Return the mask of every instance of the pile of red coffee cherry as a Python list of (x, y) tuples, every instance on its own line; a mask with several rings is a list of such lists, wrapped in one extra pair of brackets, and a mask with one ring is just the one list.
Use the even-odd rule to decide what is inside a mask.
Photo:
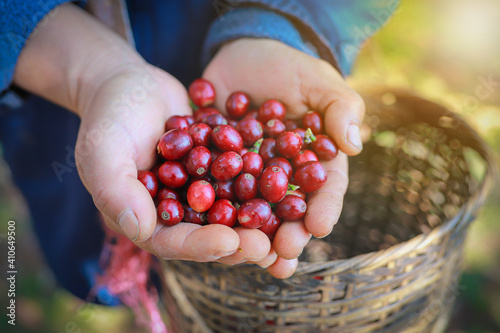
[(282, 221), (295, 221), (303, 219), (307, 211), (306, 194), (320, 189), (327, 180), (327, 174), (319, 161), (336, 158), (338, 151), (335, 143), (325, 134), (322, 116), (317, 111), (308, 111), (300, 121), (286, 119), (286, 109), (280, 101), (273, 99), (264, 102), (258, 109), (252, 110), (249, 96), (243, 92), (234, 92), (227, 98), (225, 116), (213, 107), (216, 93), (212, 84), (204, 79), (197, 79), (189, 86), (189, 95), (195, 111), (193, 116), (171, 116), (166, 123), (165, 130), (157, 145), (160, 162), (150, 171), (139, 171), (138, 178), (146, 187), (156, 203), (159, 221), (171, 227), (182, 221), (199, 224), (220, 224), (232, 227), (259, 228), (272, 240)]

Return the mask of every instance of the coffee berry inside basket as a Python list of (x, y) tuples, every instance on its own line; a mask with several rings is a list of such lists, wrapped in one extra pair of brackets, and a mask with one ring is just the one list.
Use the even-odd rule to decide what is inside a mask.
[(322, 115), (315, 111), (309, 111), (299, 120), (286, 119), (286, 108), (280, 101), (273, 99), (266, 101), (257, 109), (251, 110), (249, 96), (243, 92), (233, 92), (228, 98), (225, 106), (227, 115), (223, 114), (213, 107), (216, 92), (212, 84), (204, 79), (197, 79), (189, 86), (189, 96), (195, 110), (193, 116), (173, 116), (168, 119), (165, 126), (166, 131), (159, 140), (157, 147), (160, 162), (149, 171), (138, 171), (138, 178), (148, 190), (156, 204), (159, 222), (172, 227), (181, 221), (198, 224), (221, 224), (231, 227), (259, 228), (272, 240), (282, 221), (295, 221), (303, 219), (307, 211), (306, 194), (319, 190), (327, 180), (327, 174), (320, 162), (336, 158), (338, 151), (336, 145), (324, 132)]

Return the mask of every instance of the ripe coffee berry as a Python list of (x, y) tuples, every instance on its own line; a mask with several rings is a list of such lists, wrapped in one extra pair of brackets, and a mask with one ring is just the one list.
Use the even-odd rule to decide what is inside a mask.
[(262, 199), (255, 198), (247, 201), (241, 205), (238, 211), (237, 217), (239, 222), (241, 226), (248, 228), (257, 228), (261, 227), (268, 221), (271, 216), (271, 208), (268, 202)]
[(192, 138), (194, 147), (195, 146), (202, 146), (207, 147), (210, 145), (211, 141), (212, 128), (209, 126), (203, 123), (198, 123), (192, 125), (189, 130), (189, 133)]
[(286, 131), (292, 131), (298, 127), (297, 123), (294, 120), (290, 119), (285, 119), (284, 123), (285, 125)]
[(237, 130), (232, 127), (228, 125), (220, 125), (213, 129), (212, 136), (212, 140), (216, 147), (222, 151), (230, 151), (239, 152), (243, 147), (243, 141), (241, 135), (237, 131)]
[(210, 166), (212, 162), (211, 154), (209, 150), (205, 147), (201, 146), (197, 146), (192, 149), (188, 154), (185, 163), (187, 171), (191, 176), (196, 177), (202, 177), (206, 175), (209, 171)]
[(272, 214), (270, 218), (264, 225), (259, 228), (259, 230), (265, 233), (271, 241), (273, 240), (275, 235), (281, 224), (281, 219), (275, 214), (277, 213), (272, 212)]
[(237, 123), (236, 129), (240, 134), (243, 140), (243, 144), (247, 147), (251, 147), (258, 140), (262, 138), (264, 134), (262, 126), (260, 122), (252, 118), (244, 118)]
[(307, 205), (305, 201), (298, 196), (294, 195), (286, 195), (276, 206), (276, 213), (281, 219), (288, 221), (296, 221), (301, 219), (305, 216), (307, 209)]
[(242, 155), (243, 165), (242, 173), (243, 172), (252, 174), (255, 178), (259, 178), (264, 168), (264, 164), (262, 159), (260, 155), (254, 152), (250, 151)]
[(265, 123), (264, 129), (264, 133), (269, 137), (274, 138), (278, 137), (281, 133), (285, 132), (286, 128), (284, 123), (281, 120), (277, 119), (272, 119)]
[(259, 189), (262, 196), (265, 200), (271, 203), (275, 203), (280, 201), (286, 194), (288, 186), (288, 177), (285, 171), (281, 167), (276, 166), (265, 168), (259, 180)]
[(261, 157), (264, 163), (268, 161), (268, 160), (278, 156), (278, 153), (276, 149), (276, 140), (271, 138), (267, 138), (263, 140), (259, 150), (259, 154)]
[(209, 210), (207, 215), (207, 219), (209, 224), (220, 224), (225, 225), (229, 227), (233, 227), (236, 222), (237, 218), (237, 209), (233, 206), (229, 200), (224, 199), (220, 199), (216, 201)]
[(312, 130), (313, 134), (320, 134), (323, 130), (323, 120), (322, 115), (315, 111), (310, 110), (312, 111), (308, 111), (303, 117), (302, 120), (302, 124), (304, 129), (310, 128)]
[(298, 155), (292, 159), (292, 165), (295, 170), (307, 162), (312, 161), (318, 161), (318, 158), (314, 152), (308, 149), (300, 151)]
[(161, 201), (158, 205), (157, 211), (160, 222), (168, 226), (172, 226), (178, 224), (183, 219), (184, 215), (184, 210), (181, 203), (179, 201), (172, 199), (168, 198)]
[(196, 224), (203, 225), (207, 224), (207, 213), (205, 212), (202, 213), (194, 211), (192, 208), (187, 205), (183, 205), (184, 211), (184, 220), (187, 222)]
[(280, 157), (276, 157), (267, 161), (265, 165), (266, 168), (272, 166), (276, 166), (281, 167), (287, 174), (289, 181), (293, 175), (293, 171), (292, 166), (288, 160), (284, 158)]
[(159, 170), (159, 178), (162, 183), (167, 186), (173, 188), (177, 188), (181, 187), (185, 184), (188, 179), (188, 174), (183, 164), (177, 161), (167, 161), (162, 164)]
[(263, 103), (260, 107), (258, 111), (257, 119), (263, 123), (267, 123), (270, 120), (275, 118), (284, 121), (285, 117), (286, 110), (283, 104), (277, 100), (272, 99)]
[(303, 141), (299, 135), (295, 133), (291, 132), (285, 132), (280, 134), (276, 140), (276, 149), (278, 153), (282, 156), (286, 158), (293, 158), (298, 155), (298, 154), (302, 148)]
[(201, 108), (197, 110), (194, 114), (194, 117), (195, 123), (204, 123), (207, 117), (214, 114), (220, 114), (220, 113), (217, 109), (209, 107), (205, 108)]
[(252, 175), (248, 173), (243, 173), (238, 176), (234, 184), (236, 196), (242, 202), (252, 199), (256, 197), (258, 192), (258, 186), (257, 179)]
[(213, 186), (215, 191), (216, 197), (222, 199), (226, 199), (232, 202), (238, 201), (237, 200), (237, 198), (234, 185), (234, 181), (235, 180), (232, 179), (228, 180), (217, 180)]
[(164, 200), (168, 198), (173, 199), (180, 201), (180, 197), (178, 192), (176, 190), (166, 187), (164, 187), (159, 190), (157, 195), (155, 199), (159, 200), (158, 201), (158, 202)]
[(226, 110), (229, 116), (236, 118), (241, 118), (247, 113), (250, 103), (249, 97), (245, 93), (241, 92), (233, 92), (228, 98), (226, 102)]
[(205, 107), (211, 105), (215, 102), (215, 96), (216, 98), (215, 90), (212, 84), (208, 81), (200, 78), (193, 81), (189, 87), (189, 96), (191, 100), (196, 106), (201, 107)]
[(208, 117), (205, 118), (204, 123), (210, 126), (212, 129), (220, 125), (227, 125), (228, 123), (227, 119), (221, 114), (219, 113), (208, 116)]
[(156, 177), (153, 172), (149, 171), (138, 171), (138, 179), (146, 188), (149, 192), (152, 198), (153, 198), (157, 195), (158, 189), (158, 181)]
[(311, 161), (304, 164), (299, 168), (295, 171), (294, 178), (295, 182), (299, 185), (301, 190), (307, 193), (313, 192), (319, 190), (327, 180), (327, 176), (326, 172), (320, 163), (315, 161)]
[(188, 130), (190, 125), (189, 124), (188, 120), (184, 117), (180, 116), (171, 116), (167, 121), (166, 123), (165, 130), (168, 131), (172, 129)]
[(213, 176), (218, 180), (227, 180), (232, 178), (238, 175), (241, 171), (243, 167), (243, 163), (242, 159), (240, 155), (233, 151), (228, 151), (223, 153), (212, 163), (211, 168), (211, 172)]
[(338, 153), (338, 149), (334, 143), (329, 137), (325, 135), (320, 134), (316, 136), (316, 140), (311, 143), (312, 148), (319, 158), (319, 159), (329, 161), (336, 157)]
[(215, 200), (215, 193), (213, 188), (211, 184), (204, 180), (200, 180), (192, 183), (187, 192), (187, 200), (190, 207), (194, 210), (198, 212), (204, 212), (208, 210), (213, 204)]
[(193, 142), (190, 135), (186, 131), (177, 129), (173, 129), (163, 134), (157, 146), (158, 153), (162, 155), (165, 159), (170, 160), (177, 160), (185, 156), (190, 151), (193, 146)]

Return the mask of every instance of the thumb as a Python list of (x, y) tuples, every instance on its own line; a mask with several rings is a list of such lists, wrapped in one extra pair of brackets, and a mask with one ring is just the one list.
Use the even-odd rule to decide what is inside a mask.
[[(99, 210), (116, 224), (116, 229), (133, 241), (141, 242), (150, 238), (155, 229), (157, 216), (153, 201), (149, 193), (142, 183), (137, 178), (137, 166), (132, 157), (136, 155), (130, 150), (133, 145), (125, 133), (118, 132), (113, 135), (101, 136), (99, 142), (90, 142), (81, 130), (76, 147), (76, 164), (82, 181), (93, 198), (94, 203)], [(117, 142), (122, 142), (118, 146)]]
[(363, 100), (353, 89), (348, 86), (346, 82), (335, 68), (325, 61), (311, 58), (305, 66), (301, 66), (299, 72), (301, 83), (301, 93), (308, 106), (312, 109), (324, 114), (324, 127), (326, 132), (335, 142), (340, 150), (349, 155), (358, 155), (362, 150), (362, 142), (360, 132), (360, 128), (365, 112), (365, 105)]

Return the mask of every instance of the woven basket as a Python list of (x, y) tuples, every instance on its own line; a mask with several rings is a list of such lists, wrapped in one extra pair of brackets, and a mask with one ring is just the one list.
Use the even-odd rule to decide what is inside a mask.
[(341, 218), (329, 237), (322, 239), (313, 239), (302, 253), (297, 271), (290, 279), (276, 280), (260, 267), (245, 265), (233, 267), (220, 264), (177, 261), (165, 262), (165, 301), (174, 332), (408, 332), (442, 332), (446, 326), (454, 300), (460, 292), (458, 281), (461, 271), (464, 241), (468, 227), (485, 199), (493, 177), (493, 167), (486, 147), (476, 134), (460, 117), (441, 106), (402, 91), (382, 89), (363, 93), (367, 108), (363, 132), (366, 136), (364, 152), (350, 161), (350, 183)]

